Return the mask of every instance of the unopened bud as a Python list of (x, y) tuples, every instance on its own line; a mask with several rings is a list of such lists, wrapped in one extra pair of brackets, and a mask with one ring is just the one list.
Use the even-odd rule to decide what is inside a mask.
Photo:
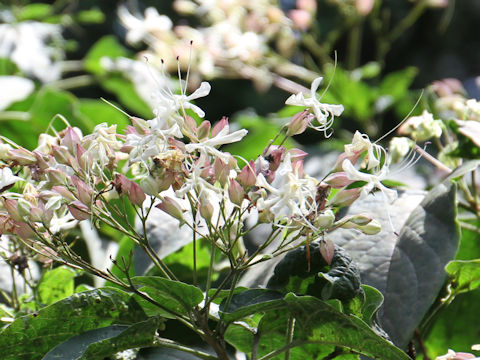
[(69, 127), (65, 130), (65, 134), (61, 141), (61, 145), (66, 147), (71, 154), (75, 154), (76, 149), (79, 144), (81, 143), (81, 139), (79, 135), (75, 129), (71, 127)]
[(330, 265), (333, 259), (335, 248), (334, 242), (330, 239), (323, 240), (323, 238), (320, 242), (320, 252), (323, 258), (324, 258), (328, 265)]
[(112, 184), (116, 187), (115, 188), (119, 194), (125, 194), (128, 198), (132, 204), (139, 206), (143, 206), (142, 205), (146, 198), (145, 194), (138, 184), (124, 176), (123, 174), (116, 174)]
[(213, 128), (212, 131), (212, 137), (216, 137), (224, 128), (229, 126), (228, 119), (228, 118), (224, 116)]
[(230, 167), (218, 157), (217, 157), (215, 161), (213, 166), (215, 175), (215, 179), (223, 186), (227, 183), (229, 177), (230, 171)]
[(178, 203), (177, 201), (170, 197), (166, 196), (167, 197), (164, 197), (161, 203), (157, 205), (156, 206), (156, 207), (170, 215), (180, 221), (180, 223), (183, 223), (184, 221), (183, 215), (183, 211), (181, 207)]
[(382, 228), (381, 229), (381, 224), (377, 221), (375, 220), (371, 220), (367, 225), (361, 226), (359, 228), (360, 231), (367, 235), (372, 235), (376, 234), (380, 232)]
[(90, 211), (88, 207), (84, 204), (81, 202), (77, 200), (68, 205), (68, 208), (70, 212), (75, 219), (80, 221), (89, 219), (90, 217)]
[(86, 205), (90, 206), (92, 199), (93, 193), (93, 189), (88, 185), (76, 176), (75, 175), (71, 177), (71, 180), (73, 184), (77, 190), (77, 195), (79, 200)]
[(312, 120), (313, 116), (308, 110), (304, 110), (294, 115), (291, 120), (288, 124), (287, 127), (286, 136), (288, 137), (296, 135), (303, 133), (306, 129), (308, 125)]
[(31, 165), (35, 163), (36, 163), (36, 159), (35, 155), (31, 152), (23, 148), (19, 148), (17, 149), (9, 150), (8, 154), (9, 154), (8, 160), (12, 160), (19, 165)]
[(348, 206), (350, 205), (361, 196), (362, 188), (355, 188), (353, 189), (346, 189), (339, 191), (331, 201), (331, 205), (343, 207), (344, 206)]
[(210, 133), (211, 125), (210, 121), (206, 120), (204, 121), (203, 121), (197, 129), (197, 136), (199, 140), (204, 139), (208, 137)]
[(238, 182), (245, 188), (249, 188), (255, 186), (256, 182), (255, 164), (253, 160), (252, 160), (247, 164), (246, 164), (242, 170), (240, 172), (237, 177)]
[(234, 179), (230, 179), (230, 181), (228, 189), (229, 197), (232, 202), (233, 203), (239, 206), (241, 206), (242, 203), (245, 197), (245, 192), (242, 186), (235, 180)]
[(200, 202), (199, 209), (201, 216), (208, 222), (206, 223), (211, 223), (211, 220), (213, 216), (214, 209), (213, 205), (207, 196), (201, 196), (199, 200)]
[(335, 220), (335, 215), (332, 210), (328, 209), (327, 209), (316, 217), (314, 221), (314, 225), (319, 228), (326, 229), (332, 226)]
[(0, 200), (3, 206), (7, 211), (9, 215), (13, 220), (18, 221), (23, 221), (23, 218), (19, 211), (18, 206), (18, 200), (3, 198), (3, 196)]
[(350, 180), (345, 172), (336, 172), (328, 175), (323, 181), (327, 183), (332, 187), (336, 189), (340, 189), (344, 187), (349, 185), (354, 182), (354, 180)]

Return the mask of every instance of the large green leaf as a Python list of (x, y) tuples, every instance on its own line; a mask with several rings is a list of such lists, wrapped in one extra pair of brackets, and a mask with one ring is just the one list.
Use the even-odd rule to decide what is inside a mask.
[[(248, 354), (252, 352), (253, 345), (257, 344), (258, 358), (262, 360), (262, 356), (271, 356), (276, 349), (292, 347), (290, 359), (321, 359), (331, 353), (336, 346), (377, 359), (394, 360), (405, 360), (410, 359), (407, 355), (377, 334), (364, 322), (355, 316), (345, 314), (334, 307), (317, 298), (309, 296), (299, 296), (289, 293), (284, 298), (285, 308), (271, 310), (261, 319), (257, 331), (241, 324), (233, 324), (226, 330), (226, 340)], [(290, 317), (295, 317), (295, 326), (293, 339), (291, 345), (287, 345), (285, 341), (285, 332)], [(342, 356), (342, 359), (355, 358)], [(281, 355), (280, 351), (275, 355)]]
[(96, 329), (116, 324), (133, 324), (147, 319), (146, 315), (135, 300), (128, 293), (112, 288), (103, 288), (77, 294), (41, 309), (35, 314), (23, 316), (17, 319), (0, 333), (0, 346), (3, 360), (23, 360), (39, 359), (57, 345), (72, 337), (90, 330)]
[[(379, 318), (381, 324), (395, 343), (401, 347), (405, 346), (416, 328), (436, 298), (444, 283), (445, 275), (444, 266), (455, 257), (459, 240), (455, 206), (455, 186), (447, 181), (433, 189), (422, 199), (422, 194), (417, 192), (405, 192), (400, 194), (399, 199), (392, 204), (387, 205), (381, 195), (372, 195), (350, 207), (348, 214), (368, 213), (382, 224), (382, 231), (376, 235), (364, 235), (348, 229), (338, 229), (330, 235), (333, 240), (348, 251), (359, 266), (363, 282), (380, 290), (385, 298), (384, 305), (380, 311)], [(398, 237), (392, 230), (400, 231)]]
[(52, 360), (56, 359), (69, 360), (92, 360), (96, 359), (101, 360), (108, 356), (127, 349), (146, 347), (153, 346), (156, 332), (158, 328), (163, 326), (161, 319), (153, 317), (141, 322), (129, 326), (123, 325), (112, 325), (107, 327), (91, 330), (71, 338), (56, 347), (47, 354), (42, 360)]
[(186, 314), (190, 311), (204, 299), (203, 294), (201, 290), (195, 286), (180, 282), (166, 279), (161, 277), (147, 276), (140, 276), (132, 278), (133, 283), (140, 286), (139, 290), (148, 294), (163, 307), (163, 309), (143, 299), (138, 299), (141, 304), (145, 309), (148, 314), (160, 314), (166, 317), (172, 317), (172, 314), (164, 311), (166, 309), (178, 314)]
[(74, 279), (78, 273), (74, 270), (65, 266), (59, 266), (59, 267), (45, 272), (38, 286), (38, 293), (42, 304), (47, 305), (51, 304), (59, 300), (66, 298), (74, 293)]

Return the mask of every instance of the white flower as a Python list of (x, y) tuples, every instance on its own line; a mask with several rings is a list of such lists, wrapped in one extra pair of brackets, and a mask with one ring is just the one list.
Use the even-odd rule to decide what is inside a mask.
[(292, 95), (284, 102), (288, 105), (292, 105), (308, 107), (312, 110), (318, 123), (318, 125), (309, 124), (310, 127), (318, 131), (326, 132), (333, 124), (335, 116), (340, 116), (344, 109), (343, 105), (333, 105), (320, 103), (316, 95), (317, 90), (323, 78), (319, 77), (314, 80), (311, 85), (310, 98), (305, 98), (303, 93), (300, 93)]
[(109, 164), (115, 157), (114, 151), (121, 149), (122, 143), (117, 140), (116, 125), (107, 126), (109, 125), (106, 123), (101, 123), (94, 128), (92, 134), (85, 136), (82, 140), (82, 144), (99, 167), (102, 168)]
[(180, 138), (183, 136), (179, 127), (177, 124), (173, 124), (172, 127), (162, 130), (158, 119), (155, 119), (147, 121), (151, 128), (150, 134), (146, 135), (140, 135), (132, 133), (127, 135), (125, 145), (133, 147), (129, 155), (130, 163), (140, 161), (144, 161), (166, 151), (168, 148), (168, 138), (175, 137)]
[(288, 152), (275, 174), (275, 178), (271, 184), (268, 183), (262, 174), (258, 174), (256, 185), (266, 191), (265, 196), (257, 200), (257, 207), (259, 211), (269, 211), (274, 217), (276, 222), (296, 220), (303, 220), (307, 226), (311, 223), (306, 219), (308, 215), (316, 211), (315, 196), (317, 192), (317, 181), (309, 177), (300, 178), (298, 169), (292, 166), (290, 155)]
[(167, 90), (163, 89), (157, 92), (153, 95), (156, 102), (154, 113), (161, 120), (167, 121), (171, 120), (171, 116), (175, 114), (178, 115), (178, 111), (181, 110), (190, 109), (196, 113), (199, 117), (203, 118), (205, 115), (204, 111), (194, 104), (190, 103), (190, 101), (206, 96), (210, 93), (211, 87), (208, 82), (202, 82), (199, 88), (189, 95), (182, 94), (178, 95), (174, 94)]
[(393, 164), (397, 162), (405, 157), (416, 144), (409, 138), (405, 137), (395, 137), (391, 139), (389, 146), (389, 152), (391, 156)]
[(347, 157), (353, 157), (366, 151), (367, 151), (367, 170), (369, 170), (378, 166), (379, 166), (382, 154), (386, 154), (384, 149), (380, 146), (376, 144), (372, 144), (368, 136), (357, 131), (356, 131), (354, 135), (351, 144), (344, 145), (344, 150)]
[(31, 80), (17, 76), (0, 76), (0, 111), (1, 111), (9, 107), (13, 103), (25, 99), (34, 89), (34, 84)]
[(362, 189), (362, 193), (361, 198), (367, 195), (375, 188), (379, 189), (392, 203), (396, 199), (397, 195), (396, 191), (388, 188), (380, 182), (385, 179), (388, 172), (388, 166), (387, 162), (380, 168), (378, 172), (371, 174), (359, 171), (353, 165), (350, 160), (347, 159), (342, 162), (342, 168), (345, 172), (350, 180), (359, 181), (363, 181), (367, 183)]
[(434, 120), (433, 115), (427, 111), (425, 109), (422, 114), (423, 115), (410, 117), (399, 129), (399, 133), (411, 136), (414, 140), (419, 142), (427, 140), (433, 137), (438, 138), (441, 136), (442, 132), (443, 124), (441, 120)]
[(13, 175), (13, 173), (11, 169), (7, 167), (0, 169), (0, 190), (1, 190), (9, 186), (14, 184), (18, 181), (23, 180), (23, 179), (17, 176)]
[(63, 39), (61, 33), (62, 29), (60, 25), (43, 23), (31, 21), (17, 23), (8, 23), (0, 24), (0, 57), (5, 57), (10, 59), (25, 73), (30, 76), (34, 76), (44, 82), (49, 82), (59, 79), (61, 75), (61, 62), (65, 56), (62, 47)]
[(159, 15), (158, 11), (154, 8), (150, 7), (145, 10), (145, 15), (142, 19), (141, 15), (138, 17), (129, 12), (129, 10), (124, 6), (120, 6), (117, 12), (119, 19), (128, 31), (126, 37), (127, 42), (134, 44), (144, 40), (150, 33), (159, 32), (170, 31), (173, 25), (169, 17), (163, 15)]
[(227, 123), (222, 129), (216, 136), (212, 138), (208, 138), (204, 139), (197, 143), (191, 143), (186, 145), (186, 150), (190, 153), (196, 150), (202, 153), (211, 155), (219, 158), (226, 163), (229, 161), (230, 155), (222, 152), (215, 148), (222, 145), (240, 141), (248, 132), (245, 128), (234, 132), (229, 134), (229, 126)]

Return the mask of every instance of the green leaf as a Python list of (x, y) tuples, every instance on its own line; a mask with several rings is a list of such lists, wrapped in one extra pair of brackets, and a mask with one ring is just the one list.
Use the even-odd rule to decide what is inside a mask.
[(101, 123), (107, 122), (110, 124), (117, 124), (117, 132), (120, 132), (126, 128), (130, 123), (127, 116), (122, 113), (108, 104), (100, 100), (84, 99), (80, 99), (76, 104), (77, 111), (81, 114), (80, 118), (83, 124), (83, 128), (90, 132), (92, 132), (95, 126)]
[(277, 309), (285, 306), (283, 299), (283, 295), (279, 292), (267, 289), (250, 289), (237, 294), (233, 295), (229, 305), (226, 308), (226, 298), (220, 305), (220, 318), (226, 322), (232, 322), (250, 315), (274, 309)]
[(457, 351), (468, 351), (472, 345), (479, 343), (479, 336), (478, 315), (480, 312), (480, 290), (477, 290), (460, 294), (455, 298), (453, 302), (443, 309), (435, 317), (434, 322), (428, 334), (424, 339), (424, 343), (428, 354), (431, 359), (435, 359), (435, 357), (446, 353), (448, 348), (454, 349)]
[(128, 293), (112, 288), (103, 288), (77, 294), (41, 309), (37, 313), (20, 317), (0, 333), (0, 346), (2, 350), (2, 356), (4, 360), (22, 360), (39, 359), (50, 350), (57, 345), (72, 337), (87, 331), (116, 324), (133, 324), (147, 319), (146, 315), (135, 300)]
[(72, 295), (74, 292), (74, 279), (78, 273), (74, 270), (65, 266), (60, 266), (56, 268), (45, 272), (42, 277), (38, 286), (38, 293), (42, 304), (48, 305)]
[[(185, 314), (190, 311), (203, 300), (203, 294), (201, 290), (195, 286), (180, 282), (166, 279), (161, 277), (145, 276), (139, 276), (131, 279), (133, 283), (140, 286), (139, 290), (148, 294), (165, 308), (176, 313)], [(139, 299), (139, 303), (143, 306), (147, 314), (160, 314), (166, 317), (172, 317), (171, 313), (167, 312), (143, 299)]]
[(141, 322), (129, 326), (123, 325), (112, 325), (107, 327), (91, 330), (71, 338), (57, 346), (46, 355), (42, 360), (52, 360), (56, 359), (69, 360), (91, 360), (96, 359), (100, 360), (123, 350), (153, 346), (156, 332), (158, 328), (163, 327), (162, 319), (153, 317)]
[(41, 20), (49, 16), (52, 12), (52, 6), (48, 4), (36, 3), (38, 4), (30, 4), (23, 6), (17, 15), (18, 21), (35, 20)]
[(97, 75), (104, 75), (108, 72), (101, 66), (101, 58), (104, 57), (116, 58), (119, 57), (126, 57), (129, 55), (127, 49), (124, 48), (113, 35), (103, 37), (94, 44), (90, 49), (85, 58), (84, 65), (86, 70)]
[(466, 261), (468, 260), (460, 260), (452, 261), (446, 266), (446, 270), (449, 275), (453, 277), (453, 283), (452, 285), (454, 294), (457, 294), (474, 290), (480, 287), (480, 259)]
[(105, 20), (105, 16), (101, 10), (97, 8), (92, 8), (92, 9), (80, 11), (76, 16), (78, 22), (86, 24), (96, 24), (103, 23)]
[(372, 357), (376, 359), (395, 360), (408, 360), (409, 358), (405, 353), (386, 340), (376, 334), (368, 325), (357, 317), (344, 314), (340, 312), (326, 303), (316, 298), (308, 296), (299, 297), (291, 293), (286, 295), (285, 299), (291, 314), (295, 317), (297, 324), (294, 340), (298, 340), (299, 342), (328, 344), (347, 348), (364, 355)]
[(380, 86), (380, 94), (392, 96), (395, 101), (398, 101), (405, 97), (408, 93), (408, 88), (409, 88), (418, 72), (418, 70), (414, 67), (408, 67), (408, 68), (385, 75)]
[(381, 292), (375, 288), (367, 285), (361, 284), (364, 291), (365, 297), (365, 301), (362, 308), (362, 318), (368, 325), (372, 326), (378, 312), (383, 303), (384, 298)]
[(101, 79), (100, 84), (103, 88), (117, 96), (119, 102), (123, 104), (128, 108), (136, 113), (136, 114), (145, 118), (151, 118), (153, 115), (152, 111), (148, 105), (140, 98), (131, 82), (121, 76), (112, 74), (105, 78), (106, 79)]

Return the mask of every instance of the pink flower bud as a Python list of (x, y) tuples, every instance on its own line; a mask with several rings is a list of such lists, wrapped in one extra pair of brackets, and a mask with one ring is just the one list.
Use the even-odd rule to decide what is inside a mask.
[(67, 205), (70, 212), (75, 219), (80, 221), (85, 220), (90, 218), (90, 211), (88, 207), (84, 204), (81, 202), (77, 200)]
[(225, 126), (228, 126), (228, 118), (224, 116), (213, 128), (212, 131), (212, 137), (216, 137)]
[(335, 246), (332, 240), (331, 239), (323, 240), (323, 238), (320, 242), (320, 253), (327, 263), (329, 265), (331, 264), (334, 254)]
[(240, 172), (237, 177), (238, 182), (245, 188), (249, 188), (255, 186), (256, 182), (255, 164), (253, 160), (252, 160), (247, 164), (246, 164), (242, 170)]
[(201, 216), (208, 222), (206, 223), (211, 223), (211, 220), (213, 216), (214, 209), (213, 205), (207, 196), (200, 196), (199, 203), (199, 209)]
[(327, 183), (331, 186), (336, 189), (339, 189), (349, 185), (354, 182), (354, 180), (350, 180), (345, 172), (336, 172), (328, 175), (323, 181)]
[(218, 157), (215, 160), (213, 167), (215, 175), (215, 179), (223, 186), (227, 183), (230, 171), (230, 167), (226, 164)]
[(304, 110), (294, 115), (291, 120), (287, 125), (287, 127), (286, 136), (290, 137), (291, 136), (297, 135), (303, 133), (306, 129), (308, 125), (312, 120), (313, 116), (308, 110)]
[(71, 154), (75, 154), (76, 148), (81, 142), (81, 139), (77, 132), (72, 127), (68, 127), (65, 131), (65, 134), (61, 141), (61, 145), (66, 147)]
[(77, 195), (79, 200), (83, 203), (88, 206), (90, 206), (91, 202), (92, 202), (93, 190), (92, 188), (76, 176), (75, 175), (71, 177), (71, 180), (74, 186), (77, 190)]
[(52, 184), (62, 185), (69, 182), (69, 178), (67, 181), (67, 174), (57, 169), (51, 168), (44, 170), (47, 175), (49, 183)]
[(75, 196), (72, 193), (72, 192), (65, 187), (63, 186), (57, 186), (57, 185), (52, 187), (52, 191), (53, 191), (59, 194), (64, 198), (72, 202), (76, 200)]
[(2, 197), (1, 196), (0, 200), (6, 210), (11, 218), (16, 221), (23, 221), (23, 217), (20, 214), (18, 208), (18, 202), (19, 201)]
[(302, 150), (297, 148), (292, 148), (294, 149), (290, 149), (288, 152), (290, 155), (292, 164), (294, 162), (296, 162), (302, 160), (309, 154), (307, 153)]
[(197, 129), (197, 136), (200, 140), (208, 137), (210, 133), (211, 125), (211, 124), (208, 120), (204, 120)]
[(170, 215), (180, 221), (181, 225), (184, 221), (183, 214), (183, 211), (181, 207), (178, 203), (177, 201), (170, 197), (166, 196), (165, 196), (160, 204), (156, 205), (156, 207)]
[(184, 117), (186, 127), (192, 134), (196, 134), (197, 132), (197, 124), (195, 120), (195, 119), (190, 116), (185, 116), (187, 117)]
[(294, 25), (299, 29), (303, 31), (306, 31), (310, 26), (312, 22), (312, 14), (305, 10), (295, 9), (291, 9), (288, 14), (289, 18), (293, 21)]
[(35, 154), (23, 148), (19, 148), (17, 149), (9, 150), (8, 152), (9, 156), (9, 160), (11, 160), (20, 165), (30, 165), (35, 164), (37, 160)]
[(229, 197), (232, 202), (233, 203), (239, 206), (241, 206), (242, 203), (245, 197), (245, 192), (243, 188), (236, 180), (232, 179), (230, 179), (228, 190)]
[(352, 204), (355, 200), (359, 198), (361, 194), (362, 188), (356, 188), (352, 189), (345, 189), (338, 192), (333, 199), (331, 203), (331, 205), (343, 207), (344, 206), (348, 206)]
[(140, 186), (123, 175), (121, 174), (115, 174), (115, 177), (112, 183), (119, 194), (125, 194), (134, 205), (141, 206), (145, 200), (146, 196), (144, 192), (140, 187)]
[(51, 166), (49, 164), (47, 161), (49, 160), (49, 155), (46, 155), (41, 153), (37, 151), (33, 151), (34, 156), (35, 156), (37, 161), (36, 165), (43, 171), (44, 171)]
[(27, 240), (31, 239), (35, 237), (35, 233), (30, 226), (30, 225), (24, 222), (14, 222), (14, 227), (13, 225), (12, 232), (14, 233), (22, 239)]

